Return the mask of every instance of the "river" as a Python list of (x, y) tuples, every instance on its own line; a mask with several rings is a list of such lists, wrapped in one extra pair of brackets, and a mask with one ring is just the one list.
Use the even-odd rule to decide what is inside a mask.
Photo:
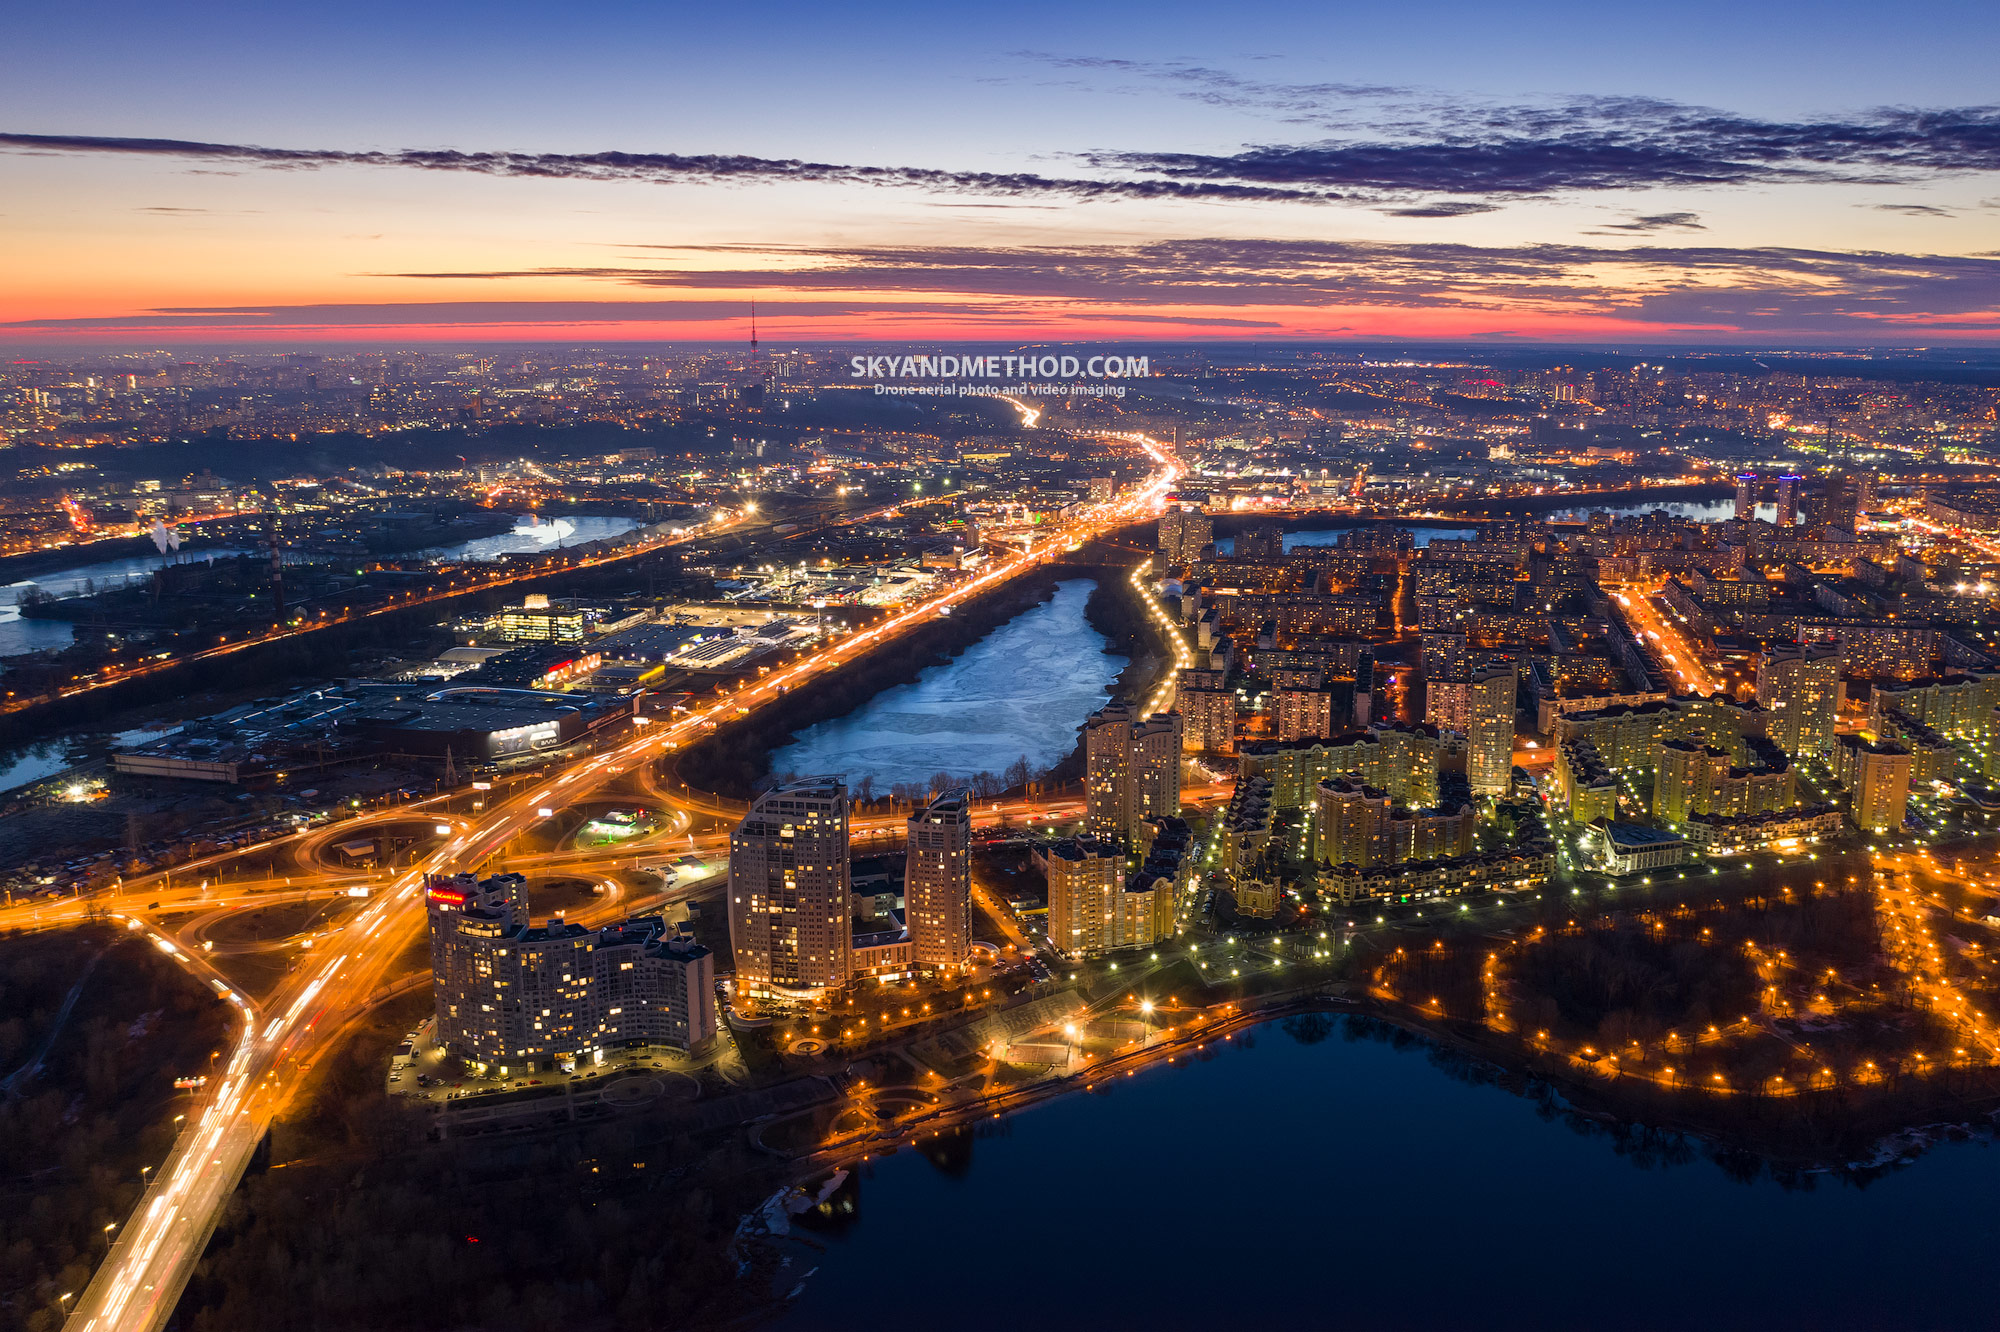
[(590, 515), (566, 515), (537, 521), (530, 515), (525, 517), (509, 532), (418, 552), (422, 555), (442, 560), (493, 560), (512, 553), (531, 553), (562, 547), (570, 547), (627, 533), (642, 525), (638, 520), (620, 516)]
[[(1557, 511), (1541, 515), (1553, 521), (1586, 522), (1593, 511), (1602, 511), (1617, 517), (1646, 515), (1655, 512), (1665, 512), (1675, 517), (1703, 523), (1726, 522), (1735, 516), (1735, 503), (1733, 497), (1709, 500), (1652, 502), (1609, 506), (1600, 509), (1582, 508)], [(1776, 520), (1776, 504), (1758, 504), (1753, 516), (1772, 522)]]
[(939, 1163), (909, 1148), (865, 1168), (839, 1225), (809, 1231), (826, 1252), (793, 1251), (796, 1271), (818, 1268), (774, 1326), (787, 1332), (874, 1328), (889, 1320), (936, 1321), (964, 1332), (1042, 1327), (1182, 1329), (1281, 1326), (1369, 1329), (1959, 1329), (1992, 1325), (1993, 1198), (2000, 1189), (2000, 1149), (1977, 1141), (1948, 1145), (1863, 1187), (1820, 1175), (1813, 1190), (1738, 1182), (1695, 1150), (1681, 1165), (1638, 1161), (1540, 1114), (1536, 1102), (1446, 1075), (1415, 1048), (1344, 1039), (1338, 1023), (1321, 1043), (1303, 1043), (1274, 1023), (1247, 1034), (1207, 1061), (1155, 1067), (1100, 1094), (1071, 1094), (929, 1149)]
[[(1691, 501), (1666, 501), (1612, 506), (1602, 510), (1618, 517), (1640, 515), (1662, 511), (1680, 518), (1706, 523), (1727, 521), (1734, 516), (1734, 499)], [(1412, 534), (1414, 545), (1420, 549), (1437, 539), (1458, 539), (1476, 536), (1482, 528), (1417, 525), (1401, 523)], [(1283, 538), (1284, 550), (1335, 545), (1346, 529), (1286, 532)], [(1581, 508), (1555, 511), (1526, 516), (1560, 522), (1586, 522), (1592, 510)], [(1756, 516), (1767, 521), (1776, 522), (1775, 504), (1761, 504), (1756, 507)], [(1218, 554), (1234, 554), (1235, 537), (1223, 537), (1216, 540)]]
[(879, 794), (898, 784), (926, 785), (941, 770), (961, 779), (983, 771), (1000, 774), (1024, 755), (1035, 770), (1051, 766), (1070, 753), (1086, 715), (1103, 704), (1128, 659), (1106, 651), (1106, 639), (1085, 619), (1084, 608), (1096, 583), (1088, 578), (1060, 581), (1053, 597), (1013, 618), (948, 663), (928, 668), (912, 683), (887, 689), (847, 716), (811, 726), (771, 756), (772, 773), (844, 774), (851, 785), (868, 776)]
[[(62, 621), (23, 619), (16, 609), (25, 593), (37, 589), (63, 599), (93, 591), (114, 589), (145, 578), (168, 560), (160, 555), (147, 554), (83, 564), (0, 587), (0, 657), (66, 647), (73, 641), (73, 626)], [(528, 553), (598, 540), (630, 532), (641, 524), (633, 518), (602, 515), (566, 515), (536, 522), (525, 516), (511, 531), (494, 536), (467, 540), (415, 553), (404, 558), (495, 560), (509, 553)], [(175, 563), (199, 563), (253, 552), (247, 547), (206, 547), (172, 557)], [(296, 551), (288, 557), (296, 563), (313, 559), (308, 551)]]
[[(26, 593), (39, 590), (59, 599), (115, 589), (146, 578), (167, 561), (165, 556), (150, 554), (94, 562), (42, 575), (0, 587), (0, 657), (66, 647), (74, 640), (73, 626), (63, 621), (24, 619), (17, 609)], [(207, 548), (175, 557), (177, 563), (200, 563), (247, 553), (240, 547)]]
[[(1367, 523), (1348, 528), (1285, 532), (1282, 541), (1286, 552), (1301, 547), (1320, 547), (1337, 545), (1341, 536), (1348, 531), (1385, 524)], [(1385, 525), (1401, 526), (1410, 532), (1416, 548), (1423, 548), (1435, 539), (1462, 539), (1476, 535), (1479, 528), (1418, 525), (1402, 523)], [(1219, 554), (1232, 555), (1235, 550), (1235, 536), (1218, 538), (1215, 544)]]

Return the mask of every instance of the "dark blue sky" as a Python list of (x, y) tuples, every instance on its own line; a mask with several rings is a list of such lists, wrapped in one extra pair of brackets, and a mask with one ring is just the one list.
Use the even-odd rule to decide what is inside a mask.
[[(169, 330), (165, 309), (262, 327), (389, 325), (518, 325), (523, 303), (548, 302), (550, 318), (606, 323), (598, 303), (646, 300), (623, 313), (698, 336), (710, 304), (760, 298), (810, 328), (1046, 332), (1052, 319), (1119, 319), (1318, 335), (1783, 336), (1868, 340), (1987, 335), (1997, 282), (1976, 257), (1998, 249), (2000, 5), (1192, 4), (532, 5), (341, 6), (72, 4), (14, 14), (0, 49), (0, 132), (0, 167), (0, 239), (27, 262), (0, 289), (0, 320), (41, 336), (61, 328)], [(1201, 263), (1220, 265), (1220, 290), (1188, 283)], [(506, 160), (426, 157), (434, 151), (507, 154)]]

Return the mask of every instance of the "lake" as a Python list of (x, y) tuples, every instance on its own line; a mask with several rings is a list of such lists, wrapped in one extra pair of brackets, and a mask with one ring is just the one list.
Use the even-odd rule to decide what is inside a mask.
[(1155, 1067), (1098, 1094), (1070, 1094), (930, 1149), (941, 1165), (908, 1148), (863, 1170), (845, 1226), (808, 1232), (826, 1251), (793, 1250), (797, 1274), (819, 1267), (775, 1326), (788, 1332), (878, 1328), (896, 1311), (959, 1329), (1303, 1327), (1369, 1329), (1960, 1329), (1993, 1325), (1992, 1272), (2000, 1150), (1978, 1141), (1948, 1145), (1861, 1188), (1823, 1175), (1811, 1192), (1734, 1180), (1696, 1150), (1685, 1164), (1644, 1166), (1538, 1112), (1537, 1102), (1447, 1075), (1416, 1048), (1344, 1039), (1339, 1021), (1320, 1044), (1300, 1043), (1275, 1023), (1245, 1034), (1210, 1061)]
[(1060, 581), (1053, 597), (1013, 618), (948, 663), (927, 668), (915, 682), (885, 690), (849, 716), (813, 725), (771, 756), (772, 773), (844, 774), (851, 786), (867, 775), (881, 794), (896, 784), (925, 784), (941, 770), (961, 779), (983, 771), (999, 774), (1024, 755), (1033, 769), (1049, 767), (1070, 753), (1085, 717), (1104, 703), (1127, 658), (1105, 651), (1106, 639), (1085, 619), (1084, 608), (1096, 584), (1088, 578)]

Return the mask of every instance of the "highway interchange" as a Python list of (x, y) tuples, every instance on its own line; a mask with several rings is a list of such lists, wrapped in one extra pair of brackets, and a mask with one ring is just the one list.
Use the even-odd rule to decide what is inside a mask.
[[(297, 1103), (313, 1068), (374, 1005), (429, 978), (409, 970), (407, 959), (428, 928), (422, 889), (427, 875), (495, 870), (510, 843), (628, 776), (644, 781), (661, 756), (782, 696), (806, 679), (841, 668), (944, 612), (1106, 530), (1152, 516), (1179, 470), (1155, 444), (1144, 443), (1158, 467), (1147, 483), (1110, 502), (1093, 506), (1006, 562), (860, 632), (836, 639), (800, 660), (684, 716), (634, 716), (619, 739), (531, 779), (502, 782), (477, 801), (485, 808), (452, 812), (474, 802), (470, 791), (385, 809), (375, 814), (128, 881), (115, 892), (19, 905), (0, 912), (0, 926), (19, 929), (56, 928), (107, 914), (149, 937), (241, 1014), (236, 1038), (186, 1119), (186, 1125), (87, 1287), (70, 1307), (69, 1327), (87, 1332), (158, 1329), (169, 1318), (223, 1208), (272, 1120)], [(219, 914), (341, 894), (351, 887), (367, 889), (366, 903), (329, 922), (267, 993), (254, 996), (230, 980), (200, 939)], [(433, 837), (410, 864), (390, 874), (359, 875), (327, 866), (319, 854), (332, 834), (351, 839), (359, 828), (431, 820)], [(606, 853), (548, 854), (505, 866), (541, 873), (634, 853), (619, 846)], [(271, 859), (261, 878), (219, 878), (232, 862), (260, 855)], [(613, 891), (602, 907), (629, 910), (670, 900), (672, 893), (623, 899)], [(710, 831), (694, 848), (716, 850), (727, 834)], [(650, 792), (671, 805), (678, 798), (654, 784)], [(197, 943), (180, 942), (193, 923)], [(688, 828), (685, 815), (668, 832)]]

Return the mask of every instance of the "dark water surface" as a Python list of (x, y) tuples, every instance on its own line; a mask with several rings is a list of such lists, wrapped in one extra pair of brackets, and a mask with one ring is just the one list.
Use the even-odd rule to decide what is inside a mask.
[(862, 1172), (845, 1226), (804, 1232), (828, 1250), (793, 1250), (798, 1274), (818, 1266), (777, 1326), (788, 1332), (885, 1327), (1156, 1329), (1971, 1329), (2000, 1325), (1994, 1261), (2000, 1250), (2000, 1151), (1977, 1141), (1946, 1146), (1861, 1188), (1824, 1175), (1810, 1191), (1734, 1181), (1691, 1144), (1687, 1164), (1644, 1166), (1540, 1113), (1535, 1101), (1451, 1077), (1416, 1048), (1345, 1039), (1338, 1022), (1324, 1041), (1303, 1045), (1274, 1023), (1209, 1061), (1147, 1070), (1101, 1094), (1068, 1095), (931, 1150), (941, 1165), (908, 1148)]

